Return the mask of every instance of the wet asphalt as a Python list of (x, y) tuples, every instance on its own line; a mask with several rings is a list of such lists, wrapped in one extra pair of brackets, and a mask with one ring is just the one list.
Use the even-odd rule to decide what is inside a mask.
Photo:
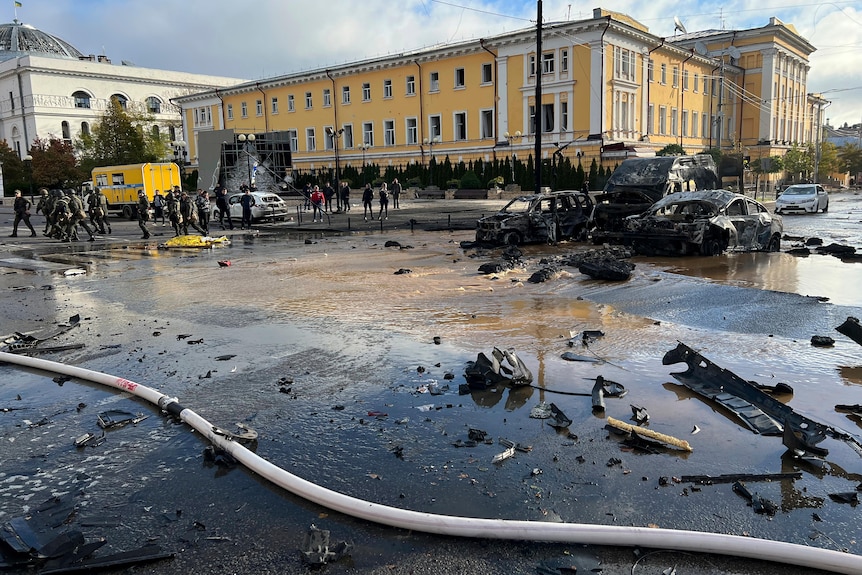
[[(70, 245), (43, 238), (2, 238), (4, 278), (3, 334), (33, 330), (82, 311), (84, 326), (58, 343), (87, 342), (88, 350), (54, 357), (142, 381), (156, 381), (219, 421), (242, 415), (272, 433), (261, 440), (261, 451), (290, 458), (294, 470), (337, 489), (355, 489), (367, 498), (424, 509), (457, 513), (461, 508), (506, 517), (522, 506), (531, 518), (547, 517), (548, 508), (536, 502), (561, 488), (569, 465), (531, 479), (532, 466), (527, 460), (489, 477), (484, 464), (466, 465), (430, 457), (424, 466), (422, 453), (440, 449), (436, 436), (463, 434), (463, 415), (454, 415), (460, 406), (477, 405), (468, 419), (490, 426), (501, 417), (515, 419), (519, 405), (535, 403), (509, 393), (507, 398), (447, 395), (438, 420), (419, 415), (415, 409), (428, 399), (408, 392), (423, 381), (417, 363), (440, 379), (447, 369), (459, 374), (465, 357), (475, 357), (474, 349), (438, 348), (425, 341), (395, 341), (370, 318), (360, 337), (321, 325), (320, 342), (309, 331), (326, 313), (294, 330), (290, 321), (268, 329), (272, 317), (249, 302), (242, 312), (221, 312), (209, 303), (223, 301), (208, 269), (182, 276), (187, 288), (180, 291), (159, 281), (178, 262), (215, 262), (223, 253), (162, 256), (142, 244), (135, 222), (115, 222), (112, 236)], [(534, 573), (541, 561), (588, 564), (582, 553), (601, 559), (605, 573), (659, 573), (675, 567), (677, 573), (809, 573), (813, 570), (693, 554), (598, 547), (451, 539), (368, 525), (298, 500), (241, 469), (214, 466), (202, 461), (202, 441), (154, 413), (139, 425), (113, 434), (100, 450), (70, 449), (68, 438), (92, 426), (93, 412), (120, 404), (127, 408), (135, 403), (85, 383), (51, 384), (46, 375), (4, 368), (3, 408), (22, 395), (32, 413), (7, 412), (2, 427), (4, 467), (2, 517), (6, 521), (45, 494), (69, 490), (81, 496), (84, 513), (113, 526), (101, 532), (119, 549), (152, 539), (178, 553), (173, 560), (134, 569), (144, 573), (307, 573), (298, 553), (304, 531), (313, 523), (354, 544), (352, 556), (325, 568), (334, 573)], [(403, 210), (390, 210), (389, 219), (366, 222), (351, 213), (334, 215), (323, 225), (311, 223), (300, 211), (292, 222), (274, 225), (294, 244), (289, 257), (302, 257), (299, 245), (323, 246), (332, 238), (362, 237), (366, 246), (416, 230), (438, 235), (471, 229), (479, 216), (493, 212), (503, 202), (425, 201), (406, 201)], [(229, 257), (239, 264), (253, 252), (258, 281), (271, 285), (262, 275), (279, 259), (277, 246), (265, 243), (271, 227), (260, 226), (260, 236), (243, 231), (224, 232), (236, 240)], [(668, 312), (645, 296), (619, 295), (592, 285), (585, 292), (585, 298), (624, 306), (641, 317), (668, 317)], [(598, 521), (642, 521), (641, 514), (626, 515), (612, 505), (590, 503), (589, 487), (574, 483), (567, 488), (581, 491), (582, 505), (595, 509)], [(684, 307), (696, 308), (685, 282), (665, 282), (661, 293)], [(280, 353), (277, 345), (246, 350), (235, 340), (266, 341), (267, 337), (285, 342), (306, 338), (306, 344)], [(536, 452), (547, 450), (545, 464), (572, 440), (544, 431)], [(78, 263), (97, 279), (67, 290), (61, 273)], [(744, 317), (738, 295), (715, 292), (724, 317)], [(607, 447), (593, 453), (596, 484), (608, 475), (600, 468), (618, 450)], [(746, 527), (720, 521), (718, 509), (704, 524), (745, 533)], [(778, 317), (788, 298), (757, 302)], [(208, 362), (186, 341), (198, 338), (208, 343)], [(701, 314), (694, 327), (708, 328), (720, 319), (713, 314)], [(51, 385), (51, 398), (33, 399), (34, 386)], [(154, 245), (172, 236), (168, 228), (154, 226)], [(220, 379), (233, 368), (244, 374), (244, 383)], [(117, 261), (129, 268), (126, 273), (101, 273)], [(0, 207), (0, 233), (7, 232), (10, 216)], [(403, 473), (397, 494), (385, 475)], [(368, 411), (391, 410), (387, 420), (377, 421)], [(474, 493), (457, 487), (473, 478), (479, 487)], [(406, 447), (408, 466), (389, 449)], [(221, 352), (238, 357), (215, 364), (211, 358)], [(811, 540), (820, 544), (827, 535), (812, 529)], [(393, 422), (408, 417), (409, 434)], [(284, 307), (289, 318), (294, 302), (267, 304)], [(376, 379), (388, 382), (386, 393), (375, 387)], [(137, 270), (137, 259), (147, 259), (147, 271)], [(823, 321), (824, 329), (846, 309)], [(331, 348), (332, 337), (341, 337), (339, 348)], [(633, 489), (640, 477), (619, 487)], [(194, 295), (201, 287), (214, 298)], [(321, 403), (320, 389), (332, 394)], [(644, 505), (636, 496), (628, 504)], [(823, 316), (811, 311), (811, 322)]]

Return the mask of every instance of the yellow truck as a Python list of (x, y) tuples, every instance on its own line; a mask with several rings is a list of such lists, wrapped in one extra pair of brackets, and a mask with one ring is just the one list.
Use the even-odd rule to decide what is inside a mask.
[(180, 169), (175, 163), (144, 163), (127, 165), (98, 167), (92, 170), (92, 185), (101, 189), (107, 199), (109, 211), (120, 211), (124, 217), (131, 219), (137, 216), (138, 191), (143, 190), (151, 202), (157, 189), (163, 193), (175, 186), (181, 186)]

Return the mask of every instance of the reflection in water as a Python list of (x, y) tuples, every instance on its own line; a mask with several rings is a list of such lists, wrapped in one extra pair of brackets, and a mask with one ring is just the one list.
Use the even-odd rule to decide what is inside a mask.
[(838, 366), (838, 372), (841, 378), (847, 383), (862, 385), (862, 367), (858, 366), (853, 367), (843, 366)]

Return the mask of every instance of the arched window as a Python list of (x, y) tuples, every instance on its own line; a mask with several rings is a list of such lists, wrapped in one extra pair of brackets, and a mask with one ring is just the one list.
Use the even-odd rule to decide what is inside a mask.
[(62, 121), (61, 126), (62, 136), (63, 140), (69, 141), (71, 140), (70, 127), (68, 121)]
[(152, 135), (155, 140), (158, 140), (160, 137), (160, 129), (158, 125), (154, 125), (152, 128)]
[(161, 100), (155, 96), (151, 96), (146, 99), (147, 109), (150, 113), (156, 114), (161, 112)]
[(75, 91), (72, 96), (74, 99), (76, 109), (77, 108), (84, 108), (88, 109), (91, 107), (90, 102), (90, 95), (83, 91)]
[(81, 123), (81, 134), (84, 135), (89, 135), (90, 133), (90, 128), (88, 122), (87, 123), (86, 121)]
[(121, 94), (113, 94), (110, 99), (113, 101), (114, 100), (118, 102), (121, 107), (121, 108), (126, 109), (128, 100), (126, 97)]
[(177, 138), (176, 137), (176, 128), (173, 126), (169, 126), (169, 140), (174, 142)]

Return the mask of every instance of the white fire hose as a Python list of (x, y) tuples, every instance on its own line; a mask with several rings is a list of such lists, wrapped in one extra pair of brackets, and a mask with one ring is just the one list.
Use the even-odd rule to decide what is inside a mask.
[(183, 421), (249, 469), (288, 491), (321, 506), (354, 517), (393, 527), (442, 535), (494, 539), (557, 542), (580, 544), (644, 547), (735, 556), (820, 569), (837, 573), (862, 574), (862, 556), (848, 553), (796, 544), (755, 538), (705, 532), (656, 528), (460, 517), (404, 510), (359, 499), (324, 488), (291, 474), (252, 452), (236, 441), (232, 441), (217, 433), (211, 423), (190, 409), (182, 407), (177, 400), (146, 386), (118, 377), (56, 362), (22, 355), (0, 352), (0, 361), (66, 375), (112, 387), (144, 399)]

